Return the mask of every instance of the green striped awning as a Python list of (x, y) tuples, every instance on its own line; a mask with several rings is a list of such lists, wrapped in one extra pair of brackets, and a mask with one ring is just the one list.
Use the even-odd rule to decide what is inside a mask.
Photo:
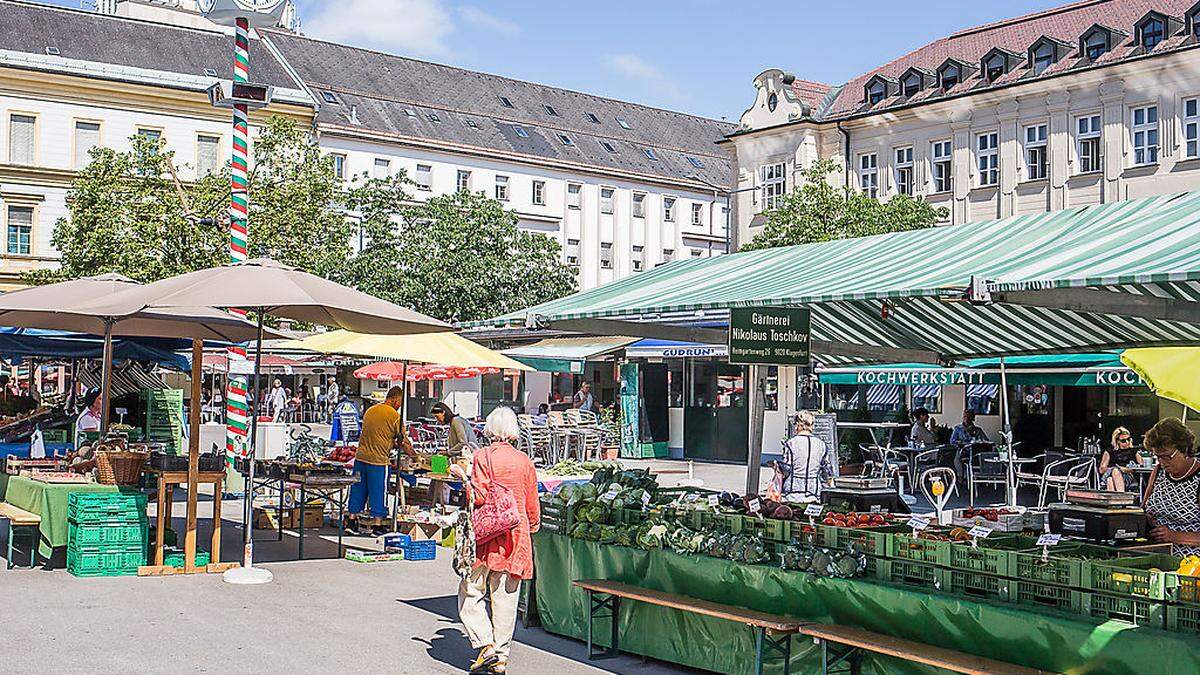
[[(1200, 301), (1200, 193), (1184, 193), (924, 230), (678, 261), (596, 288), (470, 326), (524, 325), (529, 316), (548, 322), (576, 319), (614, 319), (663, 323), (723, 325), (732, 306), (806, 306), (812, 309), (812, 339), (881, 347), (927, 349), (950, 359), (1053, 352), (1097, 351), (1139, 345), (1200, 344), (1200, 326), (1189, 323), (1020, 304), (974, 305), (961, 300), (973, 277), (990, 280), (993, 293), (1091, 287), (1131, 295)], [(891, 305), (888, 318), (881, 318), (884, 301)]]

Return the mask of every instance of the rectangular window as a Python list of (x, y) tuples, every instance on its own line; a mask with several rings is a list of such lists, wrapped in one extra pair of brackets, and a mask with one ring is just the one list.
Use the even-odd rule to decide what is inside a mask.
[(600, 206), (602, 214), (614, 214), (614, 198), (615, 190), (612, 188), (601, 188), (600, 193)]
[(674, 198), (664, 197), (663, 202), (663, 217), (665, 222), (675, 222), (675, 205), (676, 201)]
[(861, 192), (869, 197), (874, 198), (878, 198), (878, 172), (877, 167), (878, 161), (877, 154), (873, 153), (859, 155), (859, 184)]
[(627, 130), (631, 130), (631, 127), (625, 119), (617, 116), (616, 120), (620, 127)]
[(466, 170), (458, 170), (456, 178), (456, 189), (459, 191), (470, 191), (470, 186), (471, 172)]
[(702, 169), (706, 167), (705, 166), (702, 161), (696, 158), (691, 156), (687, 156), (687, 159), (692, 166), (698, 169)]
[(698, 258), (703, 257), (703, 251), (700, 249), (691, 249), (690, 254), (692, 258)]
[(548, 115), (553, 116), (558, 116), (558, 113), (554, 107), (550, 105), (543, 105)]
[(674, 260), (675, 253), (674, 249), (663, 249), (662, 259), (663, 263), (668, 263)]
[(9, 162), (13, 164), (31, 165), (35, 164), (36, 144), (36, 117), (31, 115), (11, 114), (9, 120)]
[(514, 132), (518, 137), (523, 138), (529, 138), (529, 134), (523, 127), (514, 125), (513, 128)]
[(1183, 116), (1182, 125), (1185, 141), (1185, 158), (1193, 159), (1200, 158), (1200, 108), (1200, 99), (1191, 98), (1183, 101)]
[(7, 253), (14, 255), (30, 255), (34, 212), (33, 207), (25, 206), (9, 206), (7, 212)]
[(1078, 173), (1083, 174), (1100, 171), (1102, 168), (1101, 115), (1090, 115), (1077, 118), (1077, 132), (1076, 139), (1079, 162)]
[(514, 107), (510, 99), (504, 96), (498, 96), (499, 99), (502, 105), (506, 108), (514, 108)]
[(419, 190), (428, 191), (432, 189), (432, 165), (417, 164), (414, 180)]
[(691, 224), (694, 226), (703, 226), (703, 205), (699, 203), (693, 203), (691, 206)]
[(652, 161), (657, 161), (658, 159), (656, 152), (652, 148), (643, 148), (643, 152), (648, 159)]
[(589, 121), (595, 124), (599, 124), (600, 122), (599, 118), (594, 114), (588, 111), (585, 115)]
[(433, 123), (441, 123), (440, 116), (435, 112), (431, 112), (427, 114), (428, 120)]
[(141, 127), (137, 129), (137, 134), (142, 137), (151, 141), (162, 142), (162, 130), (154, 128), (149, 128)]
[(612, 269), (613, 265), (613, 242), (601, 242), (600, 247), (600, 265), (602, 269)]
[(986, 132), (977, 135), (977, 155), (978, 183), (979, 187), (985, 187), (998, 185), (999, 175), (998, 132)]
[(217, 171), (220, 164), (220, 136), (201, 134), (196, 137), (197, 148), (196, 155), (196, 170), (198, 176), (205, 176)]
[(581, 208), (581, 185), (572, 183), (567, 185), (567, 205), (569, 209), (575, 209), (577, 210)]
[(567, 239), (565, 248), (564, 250), (567, 264), (572, 265), (579, 265), (579, 254), (580, 240), (576, 239)]
[(535, 205), (545, 205), (545, 182), (536, 180), (532, 182), (532, 203)]
[(1025, 127), (1026, 180), (1041, 180), (1047, 178), (1048, 172), (1048, 162), (1047, 139), (1048, 126), (1044, 123)]
[(334, 173), (337, 178), (343, 180), (346, 178), (346, 155), (335, 153), (331, 155)]
[(952, 156), (953, 152), (952, 141), (948, 140), (934, 141), (931, 145), (931, 156), (933, 191), (937, 193), (950, 192), (952, 188)]
[(643, 193), (634, 193), (632, 197), (632, 216), (636, 218), (644, 218), (645, 199), (646, 195)]
[(913, 148), (911, 146), (895, 149), (895, 156), (894, 171), (897, 194), (912, 196), (914, 184), (913, 182)]
[(1157, 105), (1132, 108), (1132, 128), (1133, 162), (1135, 166), (1156, 164), (1158, 160), (1159, 136)]
[(504, 175), (497, 175), (495, 178), (495, 199), (502, 201), (508, 201), (509, 177)]
[(574, 146), (574, 142), (572, 138), (565, 134), (558, 134), (558, 138), (563, 145), (569, 147)]
[(75, 121), (74, 155), (74, 165), (76, 169), (82, 169), (91, 162), (90, 151), (100, 145), (101, 124), (97, 122)]
[(773, 210), (786, 192), (786, 162), (780, 162), (759, 167), (763, 194), (764, 210)]
[(608, 141), (604, 140), (600, 140), (599, 142), (605, 150), (611, 153), (616, 153), (617, 151), (614, 145)]
[(373, 173), (373, 178), (387, 178), (390, 174), (390, 159), (377, 158), (374, 160)]
[(632, 246), (632, 257), (631, 255), (632, 269), (635, 272), (641, 272), (644, 268), (644, 247), (635, 245), (636, 246)]

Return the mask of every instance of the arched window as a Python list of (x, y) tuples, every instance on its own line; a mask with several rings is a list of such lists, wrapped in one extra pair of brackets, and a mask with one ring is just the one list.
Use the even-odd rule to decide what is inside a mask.
[(1033, 69), (1035, 74), (1039, 74), (1046, 70), (1054, 61), (1054, 48), (1052, 44), (1048, 42), (1043, 42), (1033, 51)]
[(773, 92), (769, 94), (767, 104), (769, 111), (774, 112), (777, 106), (778, 102), (778, 97), (776, 93)]
[(1165, 29), (1164, 22), (1158, 18), (1149, 18), (1141, 25), (1140, 32), (1140, 43), (1143, 48), (1147, 50), (1151, 50), (1165, 38)]
[(1095, 30), (1086, 37), (1084, 41), (1084, 49), (1086, 57), (1091, 60), (1097, 59), (1108, 51), (1108, 41), (1107, 36), (1102, 30)]

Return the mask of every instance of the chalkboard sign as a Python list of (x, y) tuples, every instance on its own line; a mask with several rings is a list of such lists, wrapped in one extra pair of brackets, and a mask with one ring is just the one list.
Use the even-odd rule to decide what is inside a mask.
[(839, 469), (837, 456), (838, 452), (838, 438), (836, 413), (814, 413), (815, 420), (812, 435), (824, 441), (831, 450), (834, 474), (836, 477)]

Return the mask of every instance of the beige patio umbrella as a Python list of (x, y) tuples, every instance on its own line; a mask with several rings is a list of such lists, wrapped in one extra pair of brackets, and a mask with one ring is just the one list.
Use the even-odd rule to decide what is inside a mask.
[(27, 328), (54, 329), (104, 336), (102, 367), (102, 429), (106, 429), (109, 421), (109, 405), (112, 371), (112, 337), (146, 337), (187, 338), (211, 341), (239, 342), (255, 338), (258, 333), (254, 324), (232, 314), (206, 306), (178, 307), (169, 310), (111, 307), (106, 311), (97, 312), (91, 307), (109, 302), (123, 293), (141, 286), (137, 282), (120, 274), (110, 273), (13, 291), (0, 295), (0, 325)]
[[(251, 391), (257, 392), (261, 363), (262, 325), (266, 315), (369, 333), (400, 334), (452, 331), (450, 324), (264, 257), (242, 262), (196, 271), (131, 289), (112, 298), (111, 304), (124, 313), (146, 310), (170, 310), (197, 305), (223, 309), (234, 308), (256, 312), (260, 332), (255, 344), (254, 377)], [(250, 487), (245, 491), (246, 501), (243, 513), (244, 552), (243, 568), (227, 572), (226, 580), (237, 583), (263, 583), (271, 580), (270, 572), (253, 568), (253, 543), (251, 521), (253, 510), (255, 462), (250, 460), (247, 478)], [(257, 430), (257, 396), (251, 396), (250, 457), (254, 458)]]

